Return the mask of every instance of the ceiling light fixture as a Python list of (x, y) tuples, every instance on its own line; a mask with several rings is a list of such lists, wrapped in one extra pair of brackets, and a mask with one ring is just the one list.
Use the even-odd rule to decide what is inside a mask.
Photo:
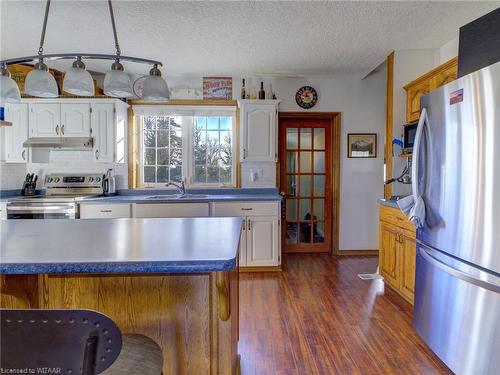
[(6, 64), (2, 64), (0, 68), (0, 104), (7, 103), (16, 103), (20, 102), (21, 97), (20, 96), (20, 92), (18, 87), (15, 81), (11, 77), (10, 73), (7, 68)]
[(6, 67), (11, 64), (28, 63), (35, 62), (33, 70), (28, 73), (25, 83), (25, 91), (28, 95), (48, 98), (57, 97), (59, 93), (56, 81), (53, 76), (49, 73), (48, 68), (44, 61), (66, 59), (74, 59), (73, 65), (66, 73), (63, 83), (63, 91), (79, 96), (94, 96), (94, 85), (91, 75), (85, 69), (85, 65), (82, 59), (114, 60), (110, 70), (106, 73), (104, 81), (104, 91), (105, 95), (122, 98), (127, 98), (133, 96), (130, 77), (124, 72), (123, 61), (153, 65), (149, 76), (145, 82), (145, 93), (149, 92), (148, 96), (143, 95), (143, 99), (149, 98), (153, 101), (166, 101), (170, 98), (168, 86), (162, 77), (158, 67), (162, 66), (162, 62), (136, 57), (122, 56), (118, 40), (112, 3), (108, 0), (108, 4), (116, 51), (115, 55), (109, 54), (81, 53), (47, 54), (43, 54), (43, 48), (51, 0), (47, 0), (46, 4), (39, 49), (37, 55), (1, 60), (0, 65), (2, 69), (0, 78), (1, 88), (1, 94), (0, 101), (15, 100), (15, 90), (11, 87), (14, 82), (11, 78)]

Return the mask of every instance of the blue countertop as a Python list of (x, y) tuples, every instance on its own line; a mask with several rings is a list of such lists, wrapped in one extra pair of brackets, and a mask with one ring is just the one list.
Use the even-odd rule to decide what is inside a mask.
[(61, 274), (84, 273), (202, 273), (220, 271), (227, 271), (236, 268), (242, 218), (163, 218), (151, 219), (23, 220), (5, 220), (0, 227), (0, 274)]
[[(134, 189), (120, 190), (116, 196), (104, 197), (93, 197), (81, 199), (80, 203), (90, 204), (115, 203), (159, 203), (206, 202), (229, 201), (281, 201), (282, 197), (275, 188), (265, 189), (233, 189), (226, 188), (222, 189), (191, 189), (187, 190), (187, 194), (201, 195), (187, 198), (177, 198), (178, 190), (152, 189)], [(151, 199), (152, 195), (156, 198)]]

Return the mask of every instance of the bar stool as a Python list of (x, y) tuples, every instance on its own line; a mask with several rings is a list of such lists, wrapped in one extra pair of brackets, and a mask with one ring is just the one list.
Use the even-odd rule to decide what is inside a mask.
[(153, 340), (143, 335), (131, 334), (122, 335), (116, 324), (108, 317), (98, 312), (90, 310), (48, 310), (26, 309), (18, 310), (0, 309), (0, 373), (32, 373), (90, 375), (103, 374), (107, 375), (140, 374), (161, 375), (163, 362), (161, 349)]

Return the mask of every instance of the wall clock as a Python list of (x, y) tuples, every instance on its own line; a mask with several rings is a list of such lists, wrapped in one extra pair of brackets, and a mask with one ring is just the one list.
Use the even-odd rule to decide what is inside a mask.
[(295, 96), (296, 103), (302, 108), (307, 109), (309, 109), (313, 107), (317, 103), (318, 99), (318, 95), (316, 91), (313, 87), (309, 86), (302, 86), (297, 92)]

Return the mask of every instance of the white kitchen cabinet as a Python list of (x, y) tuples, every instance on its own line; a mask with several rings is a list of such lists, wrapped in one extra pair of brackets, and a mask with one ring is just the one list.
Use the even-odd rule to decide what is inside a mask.
[(28, 139), (28, 104), (21, 103), (19, 104), (8, 104), (5, 109), (6, 120), (12, 122), (12, 126), (4, 127), (1, 128), (1, 140), (2, 144), (1, 151), (1, 161), (11, 163), (26, 163), (28, 158), (28, 153), (27, 149), (23, 147), (23, 143)]
[(179, 218), (202, 217), (209, 217), (209, 203), (185, 203), (160, 203), (134, 204), (132, 212), (134, 218)]
[(30, 103), (29, 122), (29, 129), (30, 137), (56, 137), (61, 135), (60, 128), (61, 130), (61, 112), (59, 103), (48, 103), (45, 102), (41, 103)]
[(279, 265), (279, 253), (278, 249), (279, 245), (279, 218), (275, 216), (258, 216), (254, 217), (247, 217), (246, 244), (246, 266), (260, 266)]
[(61, 103), (60, 107), (61, 115), (61, 122), (60, 135), (63, 137), (90, 137), (90, 103)]
[(5, 200), (4, 202), (0, 202), (0, 220), (7, 220), (7, 208), (6, 210), (7, 203)]
[(245, 267), (258, 267), (265, 266), (272, 267), (279, 266), (281, 262), (280, 217), (280, 202), (217, 202), (213, 203), (212, 216), (218, 217), (237, 216), (244, 218), (242, 229), (242, 236), (240, 242), (240, 266)]
[(79, 206), (80, 215), (80, 219), (104, 219), (127, 218), (131, 217), (131, 204), (113, 203), (93, 204), (89, 204), (81, 203)]
[(116, 112), (114, 103), (104, 103), (100, 104), (92, 104), (91, 123), (91, 134), (94, 138), (94, 161), (101, 163), (108, 163), (114, 161), (115, 128), (115, 114)]
[(277, 115), (279, 100), (240, 100), (238, 104), (240, 108), (240, 157), (241, 161), (269, 161), (273, 162), (277, 160)]

